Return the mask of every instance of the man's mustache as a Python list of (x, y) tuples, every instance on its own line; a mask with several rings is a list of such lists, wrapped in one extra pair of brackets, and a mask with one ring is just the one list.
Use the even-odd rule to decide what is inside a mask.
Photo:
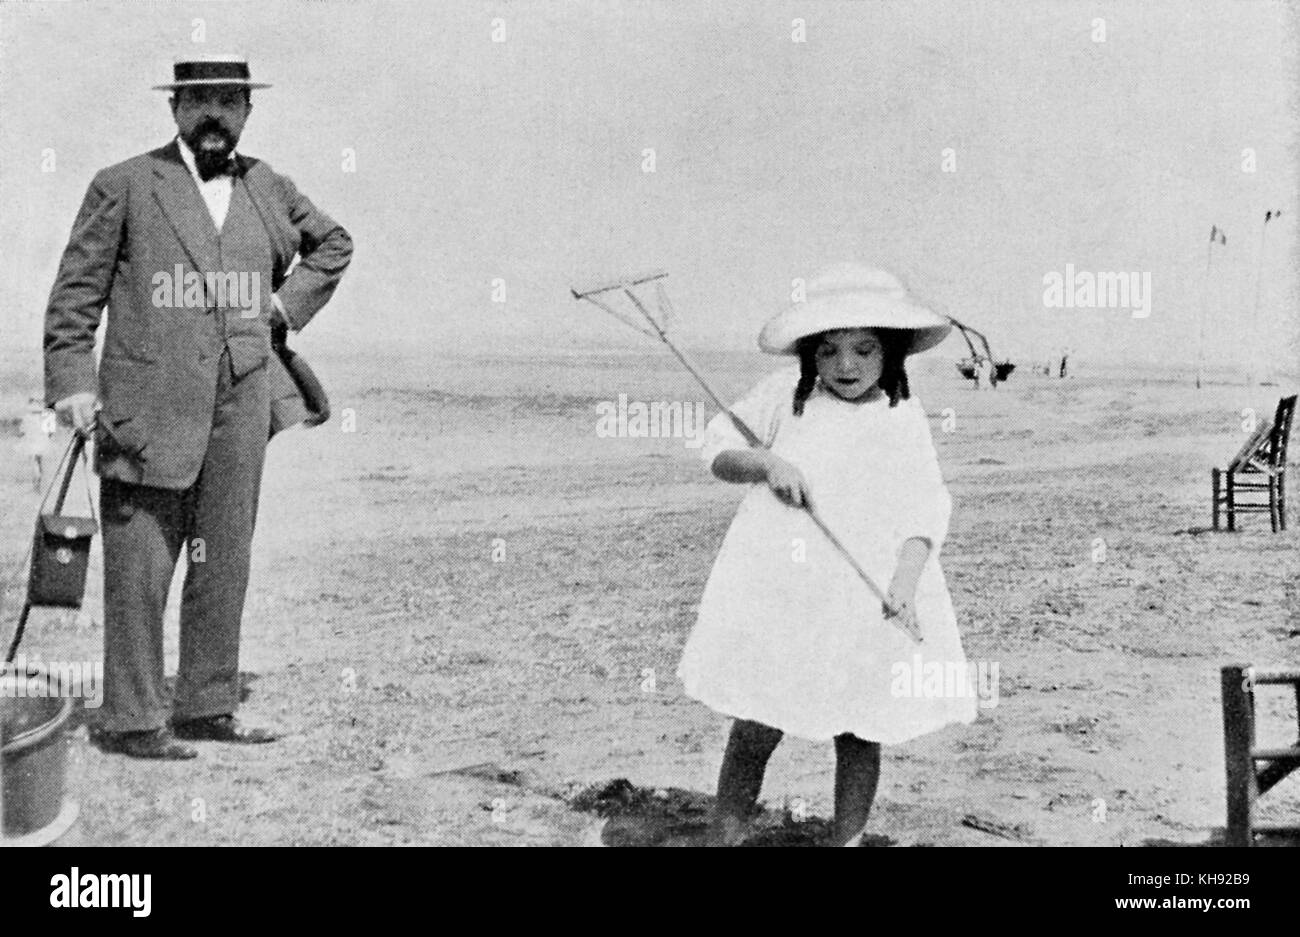
[(209, 134), (214, 134), (218, 136), (231, 148), (234, 144), (233, 134), (218, 121), (214, 119), (207, 119), (198, 124), (191, 133), (191, 139), (195, 142), (200, 141)]

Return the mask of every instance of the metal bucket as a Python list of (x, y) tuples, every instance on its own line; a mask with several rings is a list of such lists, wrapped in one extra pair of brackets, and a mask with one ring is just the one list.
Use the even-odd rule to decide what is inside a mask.
[[(0, 801), (1, 808), (0, 841), (5, 845), (47, 845), (60, 836), (76, 821), (77, 805), (64, 803), (68, 739), (64, 729), (73, 711), (73, 698), (49, 694), (50, 683), (48, 673), (30, 666), (25, 674), (5, 673), (0, 678)], [(23, 680), (24, 694), (18, 695), (19, 680)]]

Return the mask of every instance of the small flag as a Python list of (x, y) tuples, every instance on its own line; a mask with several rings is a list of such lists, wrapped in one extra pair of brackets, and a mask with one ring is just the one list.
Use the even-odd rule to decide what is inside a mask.
[(1223, 245), (1226, 245), (1226, 235), (1213, 224), (1212, 227), (1210, 238), (1211, 243), (1217, 242)]
[(1282, 214), (1282, 210), (1271, 210), (1266, 212), (1265, 221), (1265, 225), (1274, 218), (1278, 217)]

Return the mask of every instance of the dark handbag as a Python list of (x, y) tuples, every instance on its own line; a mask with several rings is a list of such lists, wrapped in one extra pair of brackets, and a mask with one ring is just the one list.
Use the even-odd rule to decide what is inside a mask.
[[(90, 470), (85, 453), (86, 437), (77, 431), (57, 468), (55, 480), (47, 490), (39, 508), (31, 551), (31, 562), (27, 596), (14, 637), (6, 658), (6, 663), (12, 662), (23, 635), (27, 618), (32, 607), (80, 608), (84, 597), (92, 538), (98, 530), (93, 503), (89, 496), (88, 474)], [(87, 517), (63, 514), (63, 506), (79, 460), (87, 474), (87, 490), (91, 516)], [(58, 491), (52, 511), (47, 513), (43, 508), (57, 485)]]
[(97, 531), (97, 523), (90, 518), (50, 514), (40, 516), (37, 523), (28, 593), (28, 603), (34, 606), (80, 608), (84, 596), (91, 539)]

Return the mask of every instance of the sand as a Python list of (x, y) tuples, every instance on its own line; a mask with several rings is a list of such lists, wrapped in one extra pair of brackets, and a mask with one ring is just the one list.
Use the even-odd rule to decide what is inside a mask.
[[(197, 762), (161, 765), (105, 756), (88, 744), (84, 726), (72, 734), (68, 789), (83, 809), (75, 836), (90, 844), (397, 844), (578, 845), (599, 842), (600, 815), (569, 808), (577, 792), (624, 777), (640, 788), (711, 795), (729, 722), (684, 696), (673, 672), (714, 554), (744, 489), (713, 480), (682, 439), (601, 438), (596, 431), (598, 402), (706, 399), (663, 353), (484, 357), (311, 355), (336, 407), (330, 425), (276, 438), (269, 453), (242, 648), (247, 720), (286, 731), (280, 744), (244, 749), (205, 744)], [(1245, 517), (1237, 534), (1209, 533), (1209, 468), (1230, 458), (1244, 439), (1242, 408), (1269, 415), (1286, 386), (1248, 388), (1221, 378), (1195, 391), (1189, 373), (1141, 374), (1071, 362), (1077, 376), (1063, 381), (1019, 371), (1000, 390), (973, 392), (942, 353), (913, 370), (956, 505), (943, 561), (970, 659), (998, 666), (998, 696), (974, 724), (887, 749), (871, 835), (897, 845), (1127, 845), (1216, 842), (1225, 817), (1218, 668), (1234, 662), (1300, 667), (1299, 521), (1272, 535), (1265, 515)], [(13, 434), (28, 390), (38, 386), (36, 355), (0, 360), (0, 563), (10, 572), (25, 550), (38, 500)], [(787, 739), (774, 755), (762, 797), (770, 807), (819, 824), (830, 815), (834, 756), (829, 746)], [(97, 547), (85, 610), (34, 612), (24, 650), (51, 660), (98, 660), (103, 632)], [(760, 355), (701, 355), (724, 396), (736, 397), (775, 362)], [(1292, 743), (1296, 702), (1277, 690), (1261, 693), (1261, 742)], [(1264, 818), (1297, 820), (1300, 784), (1294, 776), (1264, 798)], [(0, 613), (0, 636), (9, 637), (23, 593), (15, 582)], [(166, 638), (174, 671), (177, 617), (174, 599)]]

